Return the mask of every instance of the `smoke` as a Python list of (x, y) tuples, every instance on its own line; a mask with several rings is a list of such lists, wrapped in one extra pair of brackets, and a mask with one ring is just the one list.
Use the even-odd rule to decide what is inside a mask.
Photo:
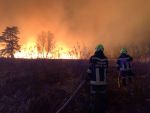
[(61, 0), (0, 0), (0, 31), (2, 32), (6, 26), (18, 26), (20, 30), (20, 36), (22, 44), (27, 42), (27, 41), (35, 39), (40, 32), (49, 30), (53, 33), (57, 42), (61, 42), (69, 46), (73, 45), (78, 41), (83, 43), (89, 47), (93, 49), (98, 43), (103, 43), (105, 47), (110, 48), (117, 47), (115, 46), (121, 45), (134, 44), (132, 43), (139, 44), (142, 42), (149, 41), (150, 33), (150, 6), (149, 8), (150, 0), (127, 0), (123, 1), (117, 0)]

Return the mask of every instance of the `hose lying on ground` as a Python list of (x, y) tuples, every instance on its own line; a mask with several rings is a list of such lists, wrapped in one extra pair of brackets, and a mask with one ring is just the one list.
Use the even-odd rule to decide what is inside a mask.
[(59, 113), (68, 105), (78, 92), (83, 85), (84, 85), (85, 81), (84, 79), (78, 86), (76, 89), (67, 101), (54, 113)]

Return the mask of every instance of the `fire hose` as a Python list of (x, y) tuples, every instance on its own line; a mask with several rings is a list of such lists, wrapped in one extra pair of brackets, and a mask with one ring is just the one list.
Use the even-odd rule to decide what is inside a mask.
[(85, 80), (84, 80), (82, 81), (81, 81), (77, 88), (75, 90), (66, 102), (54, 113), (59, 113), (68, 105), (78, 92), (84, 84), (85, 82)]

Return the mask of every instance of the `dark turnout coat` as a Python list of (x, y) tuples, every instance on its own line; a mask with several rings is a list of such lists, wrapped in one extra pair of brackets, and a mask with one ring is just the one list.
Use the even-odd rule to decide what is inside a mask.
[(117, 62), (119, 72), (120, 70), (120, 75), (123, 76), (128, 76), (133, 75), (132, 70), (131, 63), (133, 59), (132, 57), (127, 54), (122, 54), (118, 57)]
[(89, 72), (89, 77), (90, 85), (92, 86), (91, 93), (95, 93), (100, 92), (103, 90), (106, 90), (104, 89), (106, 88), (101, 86), (106, 86), (106, 76), (108, 65), (108, 60), (107, 58), (102, 51), (97, 51), (99, 52), (94, 52), (96, 53), (92, 56), (91, 57), (89, 63), (90, 63), (89, 65), (88, 74)]

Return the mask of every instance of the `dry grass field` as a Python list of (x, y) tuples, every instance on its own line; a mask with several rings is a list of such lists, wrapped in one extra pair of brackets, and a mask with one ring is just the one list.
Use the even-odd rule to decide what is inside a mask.
[[(88, 66), (88, 61), (80, 60), (55, 60), (37, 59), (33, 60), (17, 59), (0, 59), (0, 113), (55, 113), (56, 111), (69, 97), (86, 75), (86, 70)], [(122, 88), (118, 88), (117, 81), (118, 73), (116, 69), (115, 61), (110, 61), (109, 65), (108, 80), (108, 103), (109, 107), (108, 111), (111, 113), (150, 113), (150, 62), (139, 62), (137, 61), (133, 63), (133, 69), (135, 74), (134, 81), (134, 96), (129, 96)], [(80, 91), (71, 102), (63, 111), (63, 113), (88, 113), (88, 105), (89, 99), (87, 82), (81, 89)]]

